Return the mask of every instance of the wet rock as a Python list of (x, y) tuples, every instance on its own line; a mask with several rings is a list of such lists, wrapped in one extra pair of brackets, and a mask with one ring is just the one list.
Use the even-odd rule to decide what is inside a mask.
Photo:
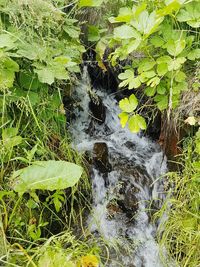
[(119, 206), (126, 215), (128, 218), (132, 218), (136, 213), (138, 209), (138, 200), (136, 194), (138, 191), (138, 189), (132, 185), (126, 182), (124, 182), (121, 187), (119, 191), (120, 197), (117, 201), (117, 202)]
[(89, 96), (90, 94), (90, 99), (89, 106), (90, 110), (92, 113), (93, 119), (100, 125), (104, 123), (106, 118), (106, 107), (104, 106), (102, 101), (100, 97), (94, 93), (93, 92), (91, 93), (90, 91)]
[(118, 202), (114, 203), (108, 203), (107, 208), (106, 206), (108, 214), (112, 217), (116, 214), (119, 213), (123, 212), (122, 211), (122, 210), (117, 203)]
[(95, 143), (93, 149), (93, 163), (98, 170), (102, 173), (107, 173), (111, 171), (111, 166), (109, 162), (108, 153), (108, 148), (106, 143), (102, 142), (97, 142), (99, 143)]
[(126, 147), (130, 149), (135, 150), (136, 149), (136, 145), (132, 142), (131, 141), (127, 141), (125, 144)]

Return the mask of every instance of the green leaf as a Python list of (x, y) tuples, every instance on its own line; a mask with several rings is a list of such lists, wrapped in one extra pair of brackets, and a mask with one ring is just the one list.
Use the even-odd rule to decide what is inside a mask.
[(161, 16), (164, 16), (173, 14), (175, 12), (173, 11), (178, 11), (181, 6), (181, 5), (178, 1), (174, 0), (176, 1), (172, 0), (172, 3), (171, 0), (169, 2), (168, 0), (168, 5), (161, 9), (156, 12)]
[(123, 112), (118, 115), (120, 119), (120, 122), (122, 126), (122, 128), (124, 128), (128, 120), (129, 116), (126, 112)]
[(114, 38), (119, 39), (129, 39), (133, 38), (137, 39), (139, 35), (140, 38), (140, 36), (136, 30), (132, 27), (128, 25), (121, 25), (123, 26), (116, 27), (114, 30)]
[(167, 63), (161, 63), (157, 65), (157, 72), (159, 76), (164, 76), (168, 71), (168, 67)]
[(175, 76), (175, 81), (177, 82), (181, 82), (185, 81), (186, 77), (186, 74), (184, 72), (180, 71), (178, 71)]
[(34, 106), (40, 103), (41, 101), (40, 95), (38, 93), (30, 91), (29, 93), (28, 91), (27, 97), (29, 100), (32, 106)]
[(147, 82), (147, 86), (153, 87), (158, 85), (160, 82), (160, 78), (156, 77), (154, 77)]
[(119, 84), (119, 86), (120, 88), (125, 86), (129, 85), (129, 89), (137, 88), (141, 85), (141, 81), (140, 80), (138, 75), (138, 77), (134, 77), (134, 71), (130, 69), (127, 70), (123, 73), (119, 74), (118, 77), (121, 80), (125, 80)]
[(144, 60), (140, 62), (138, 69), (139, 74), (140, 73), (145, 72), (150, 70), (155, 66), (156, 62), (153, 60), (148, 59), (144, 59)]
[(80, 0), (79, 3), (79, 7), (99, 7), (103, 2), (103, 0)]
[(89, 25), (88, 28), (88, 40), (92, 42), (96, 42), (99, 41), (100, 37), (100, 32), (98, 28), (98, 27), (91, 25)]
[(42, 83), (46, 83), (50, 85), (54, 82), (55, 78), (59, 79), (68, 80), (69, 78), (68, 72), (66, 69), (66, 67), (71, 65), (73, 66), (77, 64), (68, 60), (70, 59), (66, 57), (56, 57), (52, 62), (50, 61), (48, 66), (46, 66), (39, 64), (33, 64), (36, 66), (35, 73), (37, 73), (39, 81)]
[(156, 91), (156, 87), (147, 87), (145, 90), (145, 94), (150, 97), (154, 96)]
[(164, 45), (164, 40), (158, 35), (155, 36), (150, 39), (150, 43), (153, 45), (155, 46), (153, 47), (159, 48), (157, 47), (162, 47), (163, 43)]
[(134, 94), (132, 94), (129, 98), (130, 99), (126, 98), (125, 98), (121, 100), (120, 99), (119, 105), (120, 109), (124, 112), (130, 113), (134, 111), (136, 109), (138, 105), (138, 101)]
[(166, 87), (161, 83), (157, 86), (156, 90), (158, 94), (163, 95), (166, 93)]
[(190, 51), (187, 56), (188, 59), (191, 60), (195, 60), (200, 58), (200, 49), (195, 49), (191, 51)]
[(69, 26), (68, 24), (67, 26), (65, 25), (64, 24), (63, 29), (71, 38), (79, 38), (80, 32), (79, 28), (71, 25)]
[[(168, 106), (168, 96), (164, 95), (156, 95), (159, 96), (160, 100), (160, 101), (157, 101), (157, 106), (160, 111), (161, 111), (165, 110)], [(156, 101), (156, 99), (158, 100), (158, 96), (157, 98), (155, 96), (154, 100)]]
[(187, 59), (183, 57), (179, 57), (174, 59), (168, 64), (168, 69), (169, 71), (176, 70), (180, 69), (182, 66), (182, 65), (186, 60)]
[(150, 78), (154, 77), (156, 74), (154, 70), (149, 70), (151, 71), (146, 71), (142, 73), (143, 77), (145, 77), (149, 79)]
[(128, 89), (130, 90), (134, 88), (138, 88), (141, 84), (141, 82), (139, 76), (135, 78), (134, 78), (129, 81), (129, 85)]
[(185, 47), (186, 43), (186, 41), (182, 39), (183, 40), (179, 40), (173, 41), (175, 40), (169, 40), (166, 45), (167, 50), (169, 54), (173, 56), (177, 56), (182, 52)]
[(172, 58), (171, 57), (166, 55), (167, 56), (162, 56), (157, 59), (157, 64), (167, 63), (168, 65), (172, 60)]
[(128, 124), (129, 128), (131, 132), (136, 133), (140, 131), (140, 129), (145, 130), (147, 126), (146, 123), (145, 119), (141, 116), (137, 114), (138, 115), (134, 115), (130, 117)]
[(177, 16), (177, 20), (180, 22), (185, 22), (190, 26), (196, 28), (200, 27), (200, 2), (198, 1), (192, 1), (192, 2), (185, 5), (185, 8), (180, 10)]
[(174, 85), (173, 88), (173, 94), (180, 94), (180, 92), (185, 91), (189, 90), (188, 89), (188, 83), (185, 81), (181, 82), (180, 82)]
[(36, 78), (36, 74), (29, 72), (20, 72), (19, 77), (20, 86), (28, 90), (37, 90), (39, 86), (39, 81), (37, 77)]
[(3, 68), (6, 69), (11, 72), (18, 72), (19, 70), (19, 66), (16, 61), (15, 61), (8, 57), (4, 57), (6, 58), (3, 58), (0, 62)]
[(38, 267), (60, 267), (58, 266), (67, 267), (76, 267), (77, 265), (71, 261), (69, 261), (67, 256), (65, 252), (64, 254), (64, 250), (60, 249), (56, 248), (58, 247), (48, 246), (44, 253), (41, 253), (38, 264)]
[(118, 76), (119, 79), (121, 80), (125, 80), (131, 78), (129, 77), (133, 78), (134, 76), (134, 71), (129, 69), (127, 71), (126, 69), (124, 73), (120, 73)]
[(17, 46), (15, 44), (15, 39), (9, 34), (0, 34), (0, 48), (4, 48), (11, 49)]
[(140, 36), (136, 39), (132, 40), (129, 41), (127, 47), (126, 46), (127, 52), (127, 54), (129, 54), (136, 50), (139, 46), (141, 44), (141, 40), (142, 40)]
[(40, 189), (41, 190), (50, 190), (50, 191), (63, 189), (74, 186), (79, 180), (81, 176), (83, 171), (82, 167), (79, 166), (73, 163), (62, 161), (57, 161), (52, 160), (48, 161), (38, 161), (33, 163), (35, 164), (14, 172), (12, 176), (16, 183), (13, 190), (22, 194), (27, 191), (32, 190)]
[(144, 37), (148, 37), (151, 34), (158, 30), (158, 27), (163, 20), (163, 17), (158, 17), (155, 11), (149, 14), (147, 10), (145, 10), (141, 12), (139, 16), (135, 18), (136, 19), (131, 21), (131, 25), (132, 25), (141, 33), (147, 36)]
[(41, 69), (37, 69), (33, 70), (36, 72), (34, 73), (37, 73), (39, 81), (42, 83), (46, 83), (50, 85), (54, 82), (55, 76), (54, 71), (49, 67), (45, 67)]
[(22, 141), (23, 140), (22, 137), (17, 135), (18, 131), (17, 128), (7, 128), (2, 130), (2, 136), (3, 144), (7, 149), (11, 149), (15, 146), (19, 145)]
[(127, 7), (122, 7), (124, 8), (120, 8), (119, 13), (120, 14), (116, 17), (113, 17), (109, 18), (109, 22), (113, 23), (124, 22), (130, 22), (134, 15), (133, 10), (132, 12), (131, 8)]
[(44, 48), (41, 44), (37, 43), (30, 44), (28, 43), (22, 43), (24, 44), (20, 44), (20, 46), (18, 50), (17, 51), (18, 56), (28, 58), (26, 59), (33, 60), (45, 60), (45, 59), (47, 55), (47, 50), (45, 46)]
[(172, 107), (173, 109), (177, 107), (179, 105), (180, 99), (180, 94), (174, 94), (176, 95), (172, 95)]

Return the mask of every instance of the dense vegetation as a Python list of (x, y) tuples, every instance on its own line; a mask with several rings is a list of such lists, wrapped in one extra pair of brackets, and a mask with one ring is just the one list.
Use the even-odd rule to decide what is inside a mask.
[[(0, 176), (0, 266), (62, 266), (70, 267), (79, 266), (84, 267), (97, 266), (106, 262), (98, 245), (100, 241), (95, 240), (83, 230), (82, 217), (83, 210), (90, 207), (90, 181), (84, 163), (84, 158), (71, 147), (71, 138), (66, 128), (66, 107), (63, 103), (63, 99), (70, 98), (72, 87), (80, 77), (83, 54), (92, 48), (96, 55), (96, 59), (102, 72), (108, 71), (105, 59), (113, 70), (118, 69), (119, 88), (127, 88), (132, 92), (118, 103), (122, 112), (118, 115), (123, 128), (127, 125), (132, 133), (147, 129), (150, 120), (144, 111), (150, 109), (154, 116), (160, 111), (170, 130), (172, 125), (178, 130), (188, 127), (180, 144), (181, 153), (176, 159), (178, 167), (176, 172), (170, 172), (167, 176), (166, 200), (162, 208), (156, 215), (155, 219), (168, 218), (161, 221), (158, 237), (161, 247), (165, 246), (170, 256), (181, 266), (197, 267), (200, 262), (200, 237), (199, 233), (200, 217), (200, 139), (199, 120), (200, 104), (200, 66), (198, 60), (200, 56), (200, 2), (183, 0), (138, 1), (114, 0), (82, 0), (73, 2), (61, 0), (0, 0), (0, 117), (1, 121), (0, 132), (1, 137), (0, 144), (1, 169)], [(74, 236), (75, 225), (80, 225), (81, 232), (78, 238)]]

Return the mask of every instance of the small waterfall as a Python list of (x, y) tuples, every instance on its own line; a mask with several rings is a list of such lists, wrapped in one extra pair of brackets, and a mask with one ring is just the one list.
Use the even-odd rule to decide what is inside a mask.
[(107, 95), (105, 91), (98, 88), (96, 94), (101, 98), (106, 109), (106, 115), (105, 122), (101, 125), (93, 121), (93, 117), (89, 108), (90, 97), (87, 92), (90, 84), (86, 69), (85, 68), (82, 81), (75, 89), (81, 110), (75, 110), (76, 114), (76, 120), (72, 123), (71, 130), (74, 140), (74, 146), (80, 151), (87, 151), (94, 155), (93, 149), (96, 143), (108, 148), (108, 156), (107, 160), (112, 168), (102, 171), (94, 164), (92, 171), (93, 203), (92, 211), (87, 221), (88, 228), (92, 233), (101, 238), (106, 242), (114, 247), (118, 245), (119, 249), (118, 253), (110, 251), (110, 259), (106, 266), (111, 267), (121, 266), (126, 267), (163, 267), (159, 257), (159, 250), (158, 245), (155, 240), (156, 227), (150, 220), (151, 212), (150, 207), (150, 203), (155, 203), (158, 208), (159, 202), (163, 197), (163, 186), (161, 176), (166, 173), (167, 169), (166, 164), (166, 159), (158, 144), (155, 143), (140, 134), (133, 134), (126, 128), (122, 129), (118, 117), (119, 111), (118, 104), (113, 95)]

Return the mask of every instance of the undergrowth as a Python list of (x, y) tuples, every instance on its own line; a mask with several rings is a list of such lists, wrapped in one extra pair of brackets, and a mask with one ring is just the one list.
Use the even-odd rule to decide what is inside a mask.
[(200, 175), (200, 156), (198, 148), (194, 148), (199, 145), (199, 131), (196, 140), (196, 145), (192, 138), (189, 138), (184, 141), (184, 150), (179, 163), (180, 165), (180, 171), (168, 173), (169, 191), (164, 204), (161, 210), (156, 215), (157, 218), (161, 218), (161, 222), (158, 231), (158, 239), (161, 247), (161, 251), (165, 252), (167, 250), (168, 255), (171, 255), (172, 261), (166, 262), (166, 254), (161, 255), (166, 266), (173, 266), (173, 261), (179, 266), (185, 267), (189, 266), (194, 267), (200, 266), (200, 234), (199, 230), (200, 220)]

